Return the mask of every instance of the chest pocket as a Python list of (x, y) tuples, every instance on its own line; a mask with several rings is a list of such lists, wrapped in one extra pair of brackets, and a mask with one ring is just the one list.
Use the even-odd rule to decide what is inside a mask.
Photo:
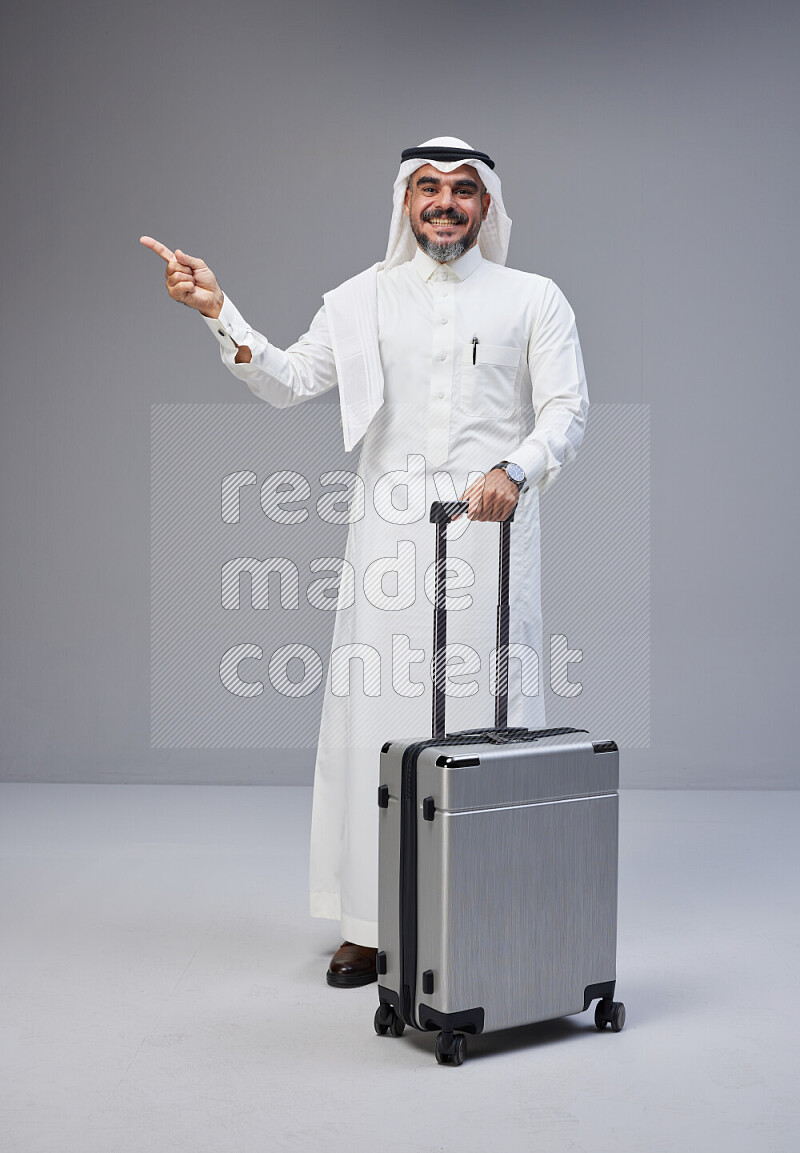
[(461, 406), (466, 413), (486, 418), (505, 418), (513, 415), (516, 401), (516, 380), (521, 354), (519, 347), (484, 344), (479, 342), (474, 348), (475, 360), (473, 365), (473, 344), (464, 346), (461, 370)]

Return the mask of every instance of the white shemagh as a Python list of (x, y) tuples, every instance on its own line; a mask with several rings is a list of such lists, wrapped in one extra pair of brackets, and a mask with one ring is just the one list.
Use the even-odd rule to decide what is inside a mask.
[[(384, 381), (378, 341), (377, 276), (382, 269), (389, 269), (413, 259), (417, 243), (404, 210), (404, 200), (409, 176), (419, 168), (430, 163), (442, 172), (449, 173), (464, 164), (470, 164), (478, 172), (491, 198), (489, 210), (479, 232), (478, 246), (484, 258), (494, 263), (505, 265), (512, 223), (505, 211), (499, 177), (484, 161), (471, 158), (448, 161), (420, 158), (403, 161), (394, 185), (393, 210), (385, 259), (324, 295), (338, 380), (345, 450), (350, 451), (364, 435), (372, 419), (383, 403)], [(424, 142), (418, 147), (473, 149), (465, 141), (451, 137), (438, 137)]]

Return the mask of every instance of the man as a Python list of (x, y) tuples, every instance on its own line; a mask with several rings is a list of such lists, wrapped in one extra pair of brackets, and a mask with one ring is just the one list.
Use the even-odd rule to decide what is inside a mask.
[[(434, 499), (469, 501), (468, 519), (447, 529), (459, 548), (448, 556), (448, 731), (493, 723), (492, 680), (496, 593), (496, 539), (491, 531), (470, 522), (505, 520), (517, 505), (510, 577), (512, 658), (519, 657), (518, 675), (510, 675), (508, 724), (542, 728), (546, 719), (538, 672), (542, 650), (538, 498), (581, 444), (589, 401), (574, 316), (561, 291), (546, 278), (505, 268), (510, 227), (493, 161), (459, 139), (444, 137), (405, 152), (395, 185), (393, 214), (386, 259), (327, 294), (307, 333), (285, 352), (275, 348), (243, 319), (203, 261), (144, 236), (141, 242), (163, 256), (170, 296), (200, 311), (220, 344), (223, 363), (256, 394), (279, 408), (294, 404), (338, 386), (346, 450), (363, 440), (358, 472), (368, 498), (350, 525), (345, 558), (356, 579), (340, 586), (315, 769), (310, 878), (312, 915), (340, 920), (344, 943), (332, 958), (326, 979), (336, 987), (355, 987), (376, 980), (377, 914), (377, 780), (380, 748), (387, 740), (427, 734), (431, 721), (431, 573), (433, 537), (426, 510)], [(401, 486), (408, 495), (405, 505), (394, 500)], [(385, 577), (396, 577), (396, 592), (386, 586)]]

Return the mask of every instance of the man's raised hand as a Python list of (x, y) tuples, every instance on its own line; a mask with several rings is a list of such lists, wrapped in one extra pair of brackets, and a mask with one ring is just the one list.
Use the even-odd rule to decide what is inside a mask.
[(169, 294), (174, 300), (196, 309), (204, 315), (215, 318), (219, 316), (224, 297), (213, 273), (203, 261), (198, 258), (192, 257), (178, 249), (173, 252), (162, 243), (149, 236), (141, 236), (140, 243), (152, 250), (166, 262), (166, 283)]

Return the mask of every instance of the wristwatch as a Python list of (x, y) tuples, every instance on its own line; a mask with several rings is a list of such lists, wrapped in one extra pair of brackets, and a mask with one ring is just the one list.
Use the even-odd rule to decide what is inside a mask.
[(492, 466), (492, 469), (503, 469), (508, 477), (515, 483), (521, 492), (526, 484), (526, 475), (522, 467), (515, 463), (503, 460)]

